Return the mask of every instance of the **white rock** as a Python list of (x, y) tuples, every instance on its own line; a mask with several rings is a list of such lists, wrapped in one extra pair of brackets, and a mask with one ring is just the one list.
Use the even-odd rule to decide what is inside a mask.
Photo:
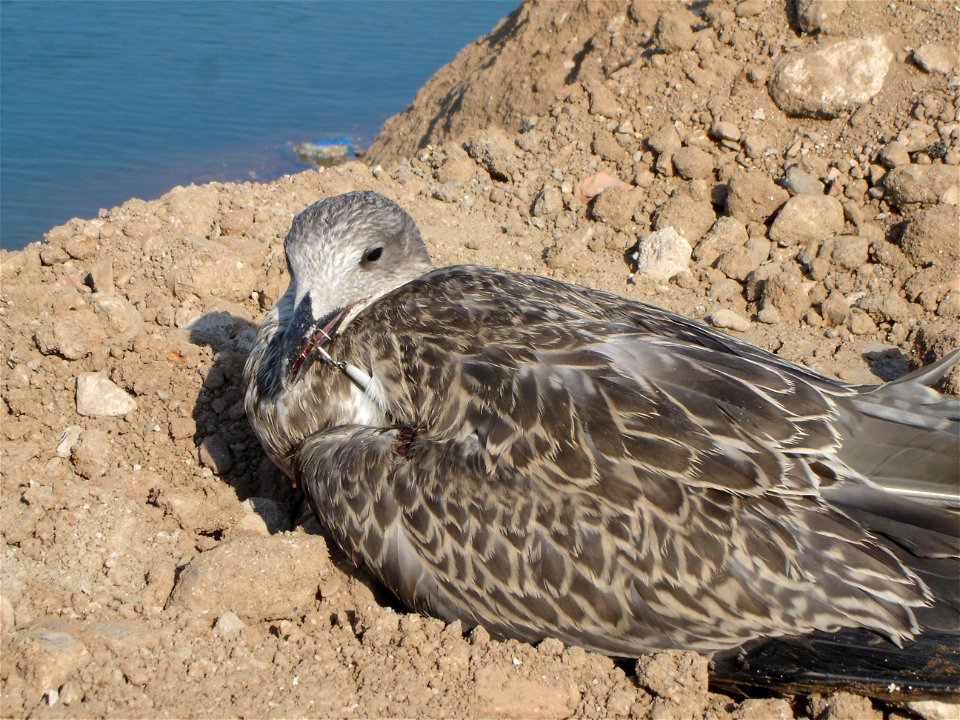
[(790, 115), (827, 118), (839, 116), (858, 107), (879, 93), (894, 55), (881, 35), (866, 38), (833, 42), (808, 50), (787, 54), (777, 65), (768, 84), (770, 95), (781, 110)]
[(78, 413), (85, 416), (116, 417), (123, 416), (137, 409), (137, 403), (133, 398), (107, 378), (103, 373), (81, 373), (77, 379), (76, 403)]
[(81, 427), (76, 425), (71, 425), (64, 430), (62, 434), (59, 442), (56, 448), (56, 452), (59, 457), (64, 458), (70, 457), (72, 449), (81, 435)]
[(641, 274), (655, 282), (666, 282), (680, 273), (688, 271), (692, 252), (692, 248), (688, 241), (672, 227), (667, 227), (650, 234), (641, 240), (636, 255), (636, 273)]
[(906, 703), (908, 708), (925, 720), (955, 720), (960, 717), (960, 704), (950, 703), (932, 700), (924, 700)]
[(248, 625), (235, 613), (231, 611), (226, 611), (218, 617), (214, 625), (215, 632), (222, 635), (231, 636), (240, 632), (244, 628)]
[(778, 213), (771, 226), (768, 233), (769, 238), (783, 246), (801, 244), (814, 240), (818, 241), (836, 234), (842, 230), (844, 221), (843, 207), (835, 197), (825, 195), (803, 194), (791, 198)]
[(734, 311), (726, 308), (721, 308), (707, 316), (706, 320), (715, 327), (723, 329), (731, 329), (742, 333), (751, 328), (751, 322), (746, 318)]

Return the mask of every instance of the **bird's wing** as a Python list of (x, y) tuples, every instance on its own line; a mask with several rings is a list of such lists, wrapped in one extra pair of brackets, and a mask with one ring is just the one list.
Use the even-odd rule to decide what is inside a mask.
[[(817, 462), (836, 448), (831, 399), (816, 388), (753, 359), (578, 318), (577, 312), (540, 323), (525, 296), (522, 308), (470, 294), (450, 299), (430, 297), (430, 324), (420, 323), (417, 304), (401, 297), (360, 324), (348, 343), (351, 361), (371, 368), (385, 396), (404, 398), (401, 429), (335, 428), (305, 440), (294, 459), (296, 473), (332, 533), (411, 606), (450, 618), (457, 617), (527, 639), (550, 635), (607, 653), (627, 655), (668, 646), (709, 650), (737, 645), (750, 638), (861, 624), (895, 637), (913, 630), (911, 606), (924, 602), (914, 578), (888, 551), (870, 541), (852, 520), (821, 502), (817, 485)], [(499, 312), (498, 329), (469, 325), (479, 311), (488, 322)]]

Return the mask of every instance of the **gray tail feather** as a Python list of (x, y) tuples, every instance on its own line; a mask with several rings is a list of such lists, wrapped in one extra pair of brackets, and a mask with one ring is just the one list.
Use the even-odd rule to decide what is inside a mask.
[(942, 394), (932, 388), (960, 359), (960, 350), (955, 350), (939, 361), (884, 385), (867, 389), (849, 400), (851, 407), (844, 418), (847, 429), (839, 456), (845, 463), (885, 489), (927, 503), (960, 509), (960, 398)]
[(715, 656), (710, 679), (715, 687), (749, 696), (762, 693), (772, 687), (791, 693), (831, 692), (837, 690), (846, 690), (893, 702), (933, 699), (954, 703), (960, 690), (960, 636), (953, 634), (923, 634), (900, 649), (880, 636), (865, 630), (849, 629), (833, 633), (815, 633), (806, 636), (760, 640), (740, 649), (739, 653)]

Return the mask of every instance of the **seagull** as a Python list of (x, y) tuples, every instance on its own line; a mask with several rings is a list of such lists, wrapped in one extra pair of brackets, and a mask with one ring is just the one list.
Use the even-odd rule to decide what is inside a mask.
[(882, 386), (853, 386), (826, 377), (687, 318), (641, 302), (547, 278), (480, 266), (434, 267), (413, 218), (396, 203), (370, 190), (323, 198), (295, 216), (285, 242), (290, 287), (264, 318), (244, 372), (246, 414), (267, 455), (297, 483), (330, 538), (415, 611), (531, 643), (548, 638), (619, 658), (674, 648), (727, 656), (760, 641), (859, 632), (896, 650), (920, 639), (960, 631), (960, 535), (955, 507), (960, 506), (960, 401), (930, 387), (960, 359), (958, 350), (940, 362)]

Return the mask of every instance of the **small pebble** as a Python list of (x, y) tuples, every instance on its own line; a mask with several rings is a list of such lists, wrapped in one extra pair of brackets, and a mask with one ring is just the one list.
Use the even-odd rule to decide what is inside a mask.
[(707, 322), (713, 326), (722, 329), (730, 329), (740, 332), (744, 332), (750, 329), (752, 323), (746, 318), (734, 311), (726, 308), (722, 308), (715, 311), (706, 317)]

